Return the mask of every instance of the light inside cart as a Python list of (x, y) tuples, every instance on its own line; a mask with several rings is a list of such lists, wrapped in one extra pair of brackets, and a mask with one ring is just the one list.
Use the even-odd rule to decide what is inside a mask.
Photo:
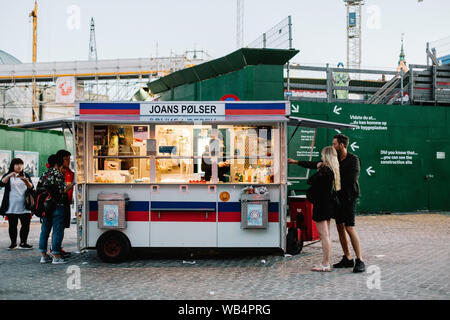
[(93, 182), (106, 183), (126, 183), (149, 182), (150, 164), (147, 155), (147, 141), (149, 137), (149, 125), (122, 125), (93, 125), (93, 160), (94, 165)]
[[(276, 155), (280, 153), (279, 132), (279, 125), (247, 125), (237, 124), (231, 125), (187, 124), (179, 125), (161, 124), (145, 125), (113, 124), (93, 124), (91, 128), (93, 173), (90, 182), (95, 183), (257, 183), (262, 184), (279, 183), (279, 159)], [(84, 134), (80, 124), (78, 123), (76, 133), (77, 145), (82, 145)], [(77, 159), (83, 159), (83, 148), (78, 148)], [(149, 153), (149, 145), (154, 142), (154, 151)], [(83, 172), (83, 164), (79, 163), (79, 172)]]

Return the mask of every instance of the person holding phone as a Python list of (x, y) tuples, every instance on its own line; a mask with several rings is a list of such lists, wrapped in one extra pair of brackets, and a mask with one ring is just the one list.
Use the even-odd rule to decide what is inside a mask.
[[(0, 209), (0, 215), (5, 215), (8, 219), (9, 229), (9, 233), (11, 244), (8, 248), (9, 250), (22, 249), (32, 249), (32, 246), (27, 243), (30, 226), (31, 216), (31, 212), (25, 208), (25, 194), (28, 189), (33, 189), (34, 187), (29, 175), (23, 171), (24, 164), (22, 159), (18, 158), (14, 158), (11, 162), (8, 172), (0, 179), (0, 187), (5, 187), (5, 191)], [(20, 236), (20, 243), (17, 247), (17, 228), (19, 219), (21, 223)]]

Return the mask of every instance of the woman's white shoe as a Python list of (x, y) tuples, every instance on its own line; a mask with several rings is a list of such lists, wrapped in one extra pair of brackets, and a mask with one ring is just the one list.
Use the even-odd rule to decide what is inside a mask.
[(321, 264), (318, 266), (316, 266), (311, 269), (312, 271), (321, 272), (331, 272), (331, 267), (330, 265), (326, 266), (324, 266)]

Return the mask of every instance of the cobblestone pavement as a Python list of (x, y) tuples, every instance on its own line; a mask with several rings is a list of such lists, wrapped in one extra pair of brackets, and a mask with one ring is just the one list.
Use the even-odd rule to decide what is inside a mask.
[[(134, 253), (129, 261), (117, 264), (107, 264), (100, 261), (95, 251), (74, 255), (66, 265), (40, 264), (37, 250), (40, 224), (33, 222), (28, 242), (34, 246), (33, 250), (6, 251), (9, 242), (7, 224), (0, 224), (0, 300), (19, 299), (195, 299), (203, 300), (227, 299), (280, 299), (284, 300), (319, 299), (399, 299), (450, 299), (450, 216), (443, 214), (413, 214), (409, 215), (387, 215), (357, 216), (356, 225), (361, 241), (366, 267), (380, 268), (380, 288), (374, 288), (370, 273), (353, 274), (350, 269), (337, 269), (330, 273), (316, 273), (310, 271), (311, 266), (321, 261), (321, 243), (314, 243), (305, 247), (300, 255), (286, 257), (280, 254), (267, 253), (223, 254), (199, 252), (191, 258), (188, 252), (164, 254), (146, 251)], [(72, 274), (68, 268), (75, 265), (79, 267), (81, 278), (80, 289), (69, 289), (67, 284)], [(335, 263), (342, 255), (334, 222), (332, 222), (332, 259)], [(64, 242), (66, 251), (76, 251), (75, 228), (73, 224), (66, 233)], [(183, 263), (183, 260), (192, 262), (196, 264)]]

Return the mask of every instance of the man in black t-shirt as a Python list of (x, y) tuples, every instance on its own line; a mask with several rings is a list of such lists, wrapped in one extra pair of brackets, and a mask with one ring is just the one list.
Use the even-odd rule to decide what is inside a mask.
[[(340, 268), (353, 267), (353, 272), (365, 272), (365, 266), (362, 257), (359, 238), (355, 228), (355, 212), (356, 200), (360, 195), (359, 183), (358, 182), (360, 170), (360, 160), (357, 156), (350, 153), (347, 149), (349, 138), (341, 134), (333, 136), (333, 147), (337, 150), (340, 169), (341, 189), (338, 193), (339, 198), (342, 206), (337, 210), (335, 219), (340, 241), (344, 254), (342, 260), (338, 263), (333, 265), (334, 268)], [(349, 235), (356, 257), (355, 263), (351, 257), (349, 246), (346, 234)]]

